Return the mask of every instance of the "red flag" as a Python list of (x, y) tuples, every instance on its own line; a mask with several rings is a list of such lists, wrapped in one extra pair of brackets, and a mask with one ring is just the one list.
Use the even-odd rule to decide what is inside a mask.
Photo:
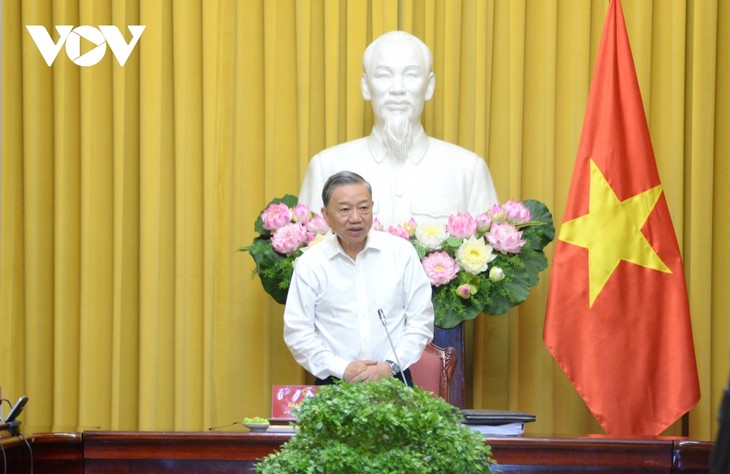
[(565, 213), (554, 254), (543, 339), (546, 345), (608, 435), (658, 435), (695, 405), (700, 395), (686, 286), (681, 256), (656, 166), (620, 2), (611, 0), (603, 31)]

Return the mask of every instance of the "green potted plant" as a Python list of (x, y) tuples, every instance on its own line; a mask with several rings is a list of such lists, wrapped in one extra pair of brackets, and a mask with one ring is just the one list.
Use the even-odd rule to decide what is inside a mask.
[(410, 388), (393, 378), (377, 382), (357, 383), (342, 383), (321, 387), (315, 396), (304, 401), (297, 410), (298, 431), (279, 451), (264, 458), (256, 467), (261, 474), (298, 473), (450, 473), (458, 474), (491, 472), (490, 465), (495, 464), (491, 452), (482, 435), (461, 424), (458, 409), (430, 393), (417, 388)]

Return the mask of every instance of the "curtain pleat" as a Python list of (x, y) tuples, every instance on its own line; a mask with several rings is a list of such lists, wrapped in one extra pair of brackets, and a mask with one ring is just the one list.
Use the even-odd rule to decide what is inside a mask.
[[(426, 133), (476, 152), (488, 162), (501, 199), (539, 199), (549, 206), (558, 225), (562, 220), (598, 45), (609, 0), (399, 0), (113, 0), (7, 0), (2, 4), (2, 160), (0, 164), (0, 329), (0, 385), (6, 398), (27, 394), (31, 400), (23, 416), (27, 432), (95, 429), (200, 430), (270, 413), (271, 385), (312, 382), (290, 355), (282, 340), (282, 308), (264, 293), (249, 255), (237, 250), (254, 239), (253, 220), (272, 198), (297, 193), (309, 159), (323, 148), (370, 133), (374, 114), (361, 96), (362, 52), (375, 37), (394, 28), (409, 31), (423, 39), (433, 52), (437, 91), (423, 111)], [(684, 422), (677, 422), (665, 434), (710, 439), (717, 431), (716, 414), (730, 370), (726, 341), (730, 260), (722, 246), (730, 224), (727, 211), (730, 137), (730, 6), (724, 2), (622, 0), (623, 7), (659, 171), (685, 264), (703, 399)], [(538, 415), (527, 433), (580, 435), (602, 431), (541, 341), (550, 268), (525, 303), (500, 317), (483, 315), (467, 325), (466, 389), (468, 406), (524, 410)], [(77, 66), (62, 47), (52, 67), (46, 65), (25, 25), (43, 25), (57, 42), (55, 25), (115, 25), (129, 42), (128, 24), (147, 26), (125, 65), (120, 66), (109, 47), (98, 65)], [(82, 54), (92, 48), (82, 39)]]
[[(24, 156), (21, 175), (22, 189), (17, 197), (21, 198), (24, 254), (17, 263), (23, 265), (24, 270), (18, 277), (24, 279), (25, 318), (24, 327), (25, 345), (19, 355), (25, 359), (27, 371), (34, 375), (24, 380), (28, 391), (38, 392), (37, 403), (42, 410), (50, 410), (53, 394), (45, 389), (46, 381), (52, 379), (53, 373), (50, 358), (51, 352), (46, 352), (42, 358), (36, 356), (35, 347), (53, 348), (53, 292), (54, 244), (47, 236), (54, 235), (54, 209), (53, 205), (54, 181), (54, 141), (48, 133), (54, 129), (54, 99), (53, 76), (43, 62), (29, 62), (21, 60), (23, 80), (22, 87), (22, 119), (22, 129), (26, 131), (22, 137), (22, 152)], [(38, 15), (50, 20), (52, 11), (41, 4), (28, 7), (23, 6), (22, 19)], [(32, 42), (24, 40), (25, 51), (31, 52)], [(44, 298), (31, 296), (44, 294)]]
[(173, 6), (172, 1), (156, 1), (143, 4), (139, 21), (147, 27), (139, 48), (141, 88), (140, 93), (141, 108), (140, 131), (140, 220), (139, 229), (140, 251), (140, 375), (140, 404), (138, 422), (140, 429), (173, 429), (175, 381), (174, 377), (176, 361), (174, 355), (176, 262), (175, 257), (179, 243), (175, 240), (176, 217), (175, 210), (178, 204), (175, 199), (177, 155), (184, 156), (185, 151), (175, 148), (175, 121), (174, 96), (177, 91), (174, 75)]
[[(113, 128), (112, 132), (114, 177), (113, 214), (114, 219), (113, 242), (113, 307), (111, 395), (111, 426), (115, 429), (136, 430), (140, 403), (139, 391), (140, 349), (140, 235), (139, 231), (140, 215), (140, 80), (140, 55), (132, 54), (123, 68), (113, 66)], [(140, 10), (138, 2), (115, 2), (112, 6), (112, 22), (116, 25), (140, 25)], [(59, 411), (64, 407), (56, 405)]]
[[(685, 217), (684, 230), (686, 277), (690, 284), (690, 305), (693, 312), (693, 322), (699, 319), (704, 320), (714, 312), (710, 285), (700, 286), (693, 283), (707, 279), (707, 269), (713, 267), (713, 256), (711, 234), (704, 229), (713, 227), (713, 207), (724, 205), (714, 199), (714, 161), (705, 158), (715, 154), (715, 135), (725, 133), (713, 126), (716, 114), (723, 108), (715, 103), (717, 84), (716, 66), (718, 41), (717, 4), (709, 1), (716, 8), (694, 8), (688, 22), (688, 36), (691, 40), (688, 56), (687, 69), (690, 79), (687, 86), (689, 93), (685, 113), (686, 120), (693, 125), (685, 130), (685, 155), (691, 158), (684, 167), (685, 203), (689, 203), (689, 209)], [(718, 329), (705, 322), (695, 325), (694, 334), (698, 365), (709, 367), (713, 365), (711, 345), (702, 342), (712, 340), (712, 333)], [(710, 417), (717, 413), (717, 407), (706, 403), (697, 407), (691, 419)], [(711, 396), (720, 394), (721, 390), (714, 390), (702, 378), (700, 382), (704, 394)], [(727, 360), (727, 342), (723, 359)], [(727, 383), (728, 370), (724, 378)]]
[[(2, 86), (2, 152), (0, 156), (0, 280), (0, 325), (3, 329), (4, 341), (0, 346), (0, 378), (4, 389), (3, 396), (7, 398), (12, 393), (8, 390), (26, 390), (25, 362), (26, 332), (26, 319), (24, 259), (25, 252), (23, 159), (9, 159), (23, 156), (23, 126), (24, 116), (23, 101), (16, 99), (23, 94), (23, 70), (10, 74), (4, 74), (8, 64), (22, 64), (23, 51), (24, 29), (18, 19), (22, 17), (21, 3), (17, 1), (3, 3), (2, 30), (2, 59), (3, 63)], [(48, 385), (42, 390), (51, 391), (52, 387)]]
[[(176, 252), (175, 259), (174, 358), (175, 362), (174, 383), (174, 394), (175, 406), (195, 406), (200, 404), (203, 398), (203, 354), (204, 350), (203, 323), (203, 223), (200, 218), (203, 214), (203, 163), (202, 106), (203, 101), (202, 76), (202, 44), (201, 3), (195, 0), (186, 0), (175, 5), (182, 10), (173, 16), (173, 55), (175, 146), (175, 199), (176, 205), (175, 248)], [(203, 410), (174, 410), (174, 429), (195, 429), (203, 425)]]
[[(730, 300), (726, 296), (728, 289), (727, 276), (730, 269), (730, 255), (724, 249), (725, 233), (730, 227), (730, 213), (727, 212), (725, 203), (730, 202), (730, 192), (725, 184), (730, 173), (730, 160), (715, 158), (713, 170), (712, 225), (703, 224), (702, 228), (707, 232), (702, 244), (705, 249), (712, 252), (712, 267), (701, 276), (701, 282), (710, 287), (710, 311), (695, 314), (692, 325), (700, 330), (695, 335), (696, 344), (709, 344), (711, 351), (709, 358), (709, 371), (704, 359), (701, 368), (701, 385), (705, 392), (707, 401), (701, 411), (690, 413), (690, 426), (694, 425), (704, 426), (708, 417), (714, 417), (722, 401), (723, 392), (719, 388), (723, 382), (728, 383), (728, 350), (727, 336), (730, 332)], [(717, 82), (715, 90), (716, 113), (714, 124), (705, 124), (709, 128), (713, 128), (714, 156), (719, 157), (730, 157), (730, 135), (724, 131), (730, 130), (730, 108), (723, 106), (730, 103), (730, 32), (727, 27), (730, 22), (730, 6), (725, 2), (718, 2), (717, 27), (717, 44), (715, 78)], [(711, 425), (715, 434), (715, 425)]]
[[(243, 87), (249, 78), (241, 75), (239, 71), (247, 66), (250, 59), (242, 55), (247, 50), (241, 47), (245, 36), (250, 33), (250, 24), (243, 23), (244, 15), (234, 2), (214, 2), (211, 6), (212, 28), (209, 34), (215, 33), (215, 53), (207, 60), (206, 70), (214, 70), (215, 74), (206, 88), (206, 107), (210, 121), (205, 128), (211, 138), (210, 151), (206, 143), (206, 154), (208, 158), (204, 172), (210, 177), (205, 181), (209, 187), (206, 210), (211, 211), (210, 219), (205, 220), (211, 230), (205, 246), (210, 248), (210, 262), (207, 266), (206, 279), (210, 286), (209, 294), (212, 302), (209, 309), (211, 354), (211, 399), (208, 405), (197, 407), (205, 412), (205, 406), (212, 408), (209, 423), (213, 425), (231, 422), (223, 414), (234, 413), (235, 405), (233, 401), (238, 388), (234, 364), (238, 363), (242, 373), (251, 374), (250, 368), (242, 364), (240, 346), (247, 342), (249, 335), (242, 331), (240, 318), (232, 319), (234, 305), (243, 303), (233, 290), (236, 274), (233, 262), (235, 254), (225, 245), (230, 244), (232, 229), (237, 223), (231, 206), (233, 174), (231, 163), (233, 154), (237, 151), (234, 146), (239, 134), (226, 131), (226, 124), (241, 123), (244, 127), (251, 124), (237, 122), (238, 117), (252, 109), (262, 110), (262, 104), (253, 102), (242, 108), (241, 96), (235, 88), (237, 81)], [(263, 178), (263, 170), (258, 168), (257, 158), (243, 154), (243, 159), (251, 162), (252, 172)], [(261, 36), (250, 37), (251, 44), (262, 44)], [(250, 16), (261, 23), (261, 15), (254, 11)], [(241, 28), (236, 28), (237, 22), (241, 22)], [(263, 91), (259, 91), (259, 97), (263, 97)], [(250, 51), (258, 50), (252, 47)]]
[[(79, 394), (80, 326), (81, 302), (80, 297), (81, 247), (81, 132), (80, 69), (75, 64), (65, 61), (59, 63), (51, 77), (53, 81), (53, 104), (54, 127), (46, 130), (58, 130), (53, 135), (54, 154), (64, 159), (54, 160), (54, 234), (53, 290), (54, 314), (65, 314), (64, 318), (53, 318), (53, 341), (52, 352), (54, 381), (51, 402), (53, 418), (50, 428), (57, 430), (76, 430), (79, 413)], [(51, 13), (53, 18), (68, 18), (77, 23), (79, 18), (79, 5), (75, 2), (56, 2)], [(51, 75), (47, 67), (43, 73)], [(3, 160), (2, 167), (7, 163)]]

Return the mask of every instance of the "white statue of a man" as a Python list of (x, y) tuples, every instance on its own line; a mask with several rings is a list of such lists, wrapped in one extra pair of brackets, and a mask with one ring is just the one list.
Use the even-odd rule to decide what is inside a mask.
[(461, 147), (427, 136), (421, 124), (421, 116), (425, 102), (433, 97), (435, 83), (430, 50), (419, 38), (402, 31), (392, 31), (381, 36), (370, 44), (363, 55), (363, 73), (360, 84), (364, 99), (371, 101), (375, 120), (371, 135), (325, 149), (311, 159), (299, 195), (299, 201), (317, 212), (322, 208), (321, 192), (325, 181), (336, 172), (346, 170), (358, 173), (371, 183), (374, 195), (374, 214), (383, 226), (405, 224), (412, 216), (418, 222), (429, 220), (446, 221), (450, 215), (468, 212), (475, 216), (488, 210), (498, 199), (491, 175), (484, 159)]

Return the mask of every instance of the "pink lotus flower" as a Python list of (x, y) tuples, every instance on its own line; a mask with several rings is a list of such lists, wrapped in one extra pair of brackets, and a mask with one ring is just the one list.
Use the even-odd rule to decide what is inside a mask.
[(457, 295), (462, 298), (464, 299), (468, 299), (472, 296), (474, 287), (468, 284), (461, 284), (456, 290)]
[(519, 231), (511, 224), (505, 222), (501, 224), (493, 224), (490, 229), (490, 230), (485, 236), (489, 243), (493, 246), (495, 250), (510, 253), (520, 253), (522, 247), (527, 242), (521, 238), (523, 231)]
[(283, 203), (272, 204), (268, 206), (261, 216), (263, 223), (263, 227), (268, 230), (277, 230), (290, 222), (292, 218), (292, 213), (288, 206), (282, 202)]
[(307, 231), (304, 225), (297, 223), (290, 223), (278, 229), (271, 238), (272, 245), (275, 251), (288, 256), (296, 252), (307, 240)]
[(450, 216), (446, 225), (446, 229), (448, 233), (455, 237), (463, 239), (468, 238), (476, 234), (477, 222), (470, 214), (464, 214), (458, 213), (458, 214)]
[[(306, 241), (307, 247), (310, 247), (315, 245), (321, 242), (326, 238), (326, 234), (321, 234), (309, 232), (307, 232), (307, 236)], [(302, 250), (306, 250), (306, 247), (305, 249)]]
[(506, 216), (507, 221), (513, 224), (518, 224), (531, 221), (531, 210), (521, 202), (510, 200), (505, 203), (502, 206)]
[(408, 233), (410, 237), (414, 236), (416, 232), (418, 225), (414, 218), (411, 218), (408, 223), (404, 224), (403, 227)]
[(408, 230), (406, 230), (403, 226), (399, 225), (400, 226), (389, 226), (387, 230), (387, 232), (398, 237), (400, 237), (406, 240), (409, 240), (410, 236)]
[(320, 234), (324, 234), (329, 231), (329, 227), (324, 217), (318, 214), (314, 214), (309, 221), (306, 222), (306, 226), (308, 231), (313, 233)]
[(492, 222), (489, 214), (485, 212), (480, 214), (476, 217), (477, 227), (478, 231), (484, 232), (484, 231), (488, 230)]
[(372, 223), (372, 229), (381, 231), (384, 230), (383, 226), (377, 217), (375, 217)]
[(434, 252), (422, 258), (421, 262), (432, 286), (439, 286), (447, 284), (456, 277), (460, 268), (458, 264), (445, 252)]
[(310, 218), (312, 214), (309, 207), (305, 204), (299, 203), (294, 208), (292, 211), (293, 217), (293, 221), (301, 223), (306, 223)]
[(491, 209), (488, 210), (487, 213), (490, 218), (492, 223), (502, 223), (506, 221), (506, 214), (501, 205), (497, 204), (494, 204)]

